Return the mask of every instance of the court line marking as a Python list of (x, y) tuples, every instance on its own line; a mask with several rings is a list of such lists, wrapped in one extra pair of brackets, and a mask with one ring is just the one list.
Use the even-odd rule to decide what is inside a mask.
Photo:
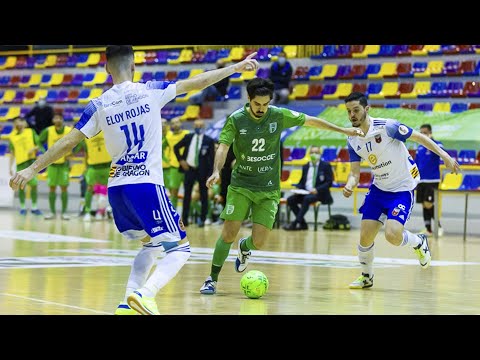
[(8, 296), (13, 297), (35, 301), (42, 303), (70, 308), (75, 309), (88, 311), (100, 314), (112, 315), (112, 313), (101, 311), (96, 310), (88, 308), (81, 307), (54, 302), (35, 298), (24, 296), (7, 293), (0, 293), (0, 295)]

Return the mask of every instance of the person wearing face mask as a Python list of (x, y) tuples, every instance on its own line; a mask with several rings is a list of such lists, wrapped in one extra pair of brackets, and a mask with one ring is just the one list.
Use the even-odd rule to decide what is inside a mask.
[(269, 78), (274, 84), (274, 96), (273, 103), (278, 104), (287, 104), (289, 100), (288, 97), (290, 93), (289, 86), (293, 71), (290, 62), (286, 58), (286, 53), (282, 51), (279, 53), (277, 62), (275, 62), (271, 65)]
[(52, 107), (48, 104), (44, 98), (40, 98), (37, 103), (25, 116), (30, 126), (35, 130), (38, 135), (46, 128), (52, 125), (52, 121), (54, 116), (54, 111)]
[(308, 211), (311, 204), (319, 201), (323, 204), (332, 204), (333, 200), (330, 191), (333, 181), (333, 171), (330, 163), (320, 160), (321, 152), (320, 148), (316, 146), (312, 146), (310, 150), (310, 155), (311, 161), (303, 166), (302, 176), (300, 181), (296, 187), (308, 192), (308, 194), (294, 194), (287, 198), (288, 207), (292, 210), (296, 217), (294, 221), (283, 227), (286, 230), (308, 230), (308, 226), (304, 218), (305, 215)]
[(180, 164), (180, 171), (185, 173), (184, 182), (184, 196), (182, 210), (182, 217), (184, 225), (188, 227), (192, 190), (196, 180), (199, 182), (199, 186), (201, 206), (201, 213), (198, 222), (199, 227), (203, 227), (207, 216), (209, 204), (206, 182), (208, 177), (212, 172), (215, 153), (215, 141), (210, 137), (204, 134), (204, 130), (205, 126), (204, 121), (199, 119), (194, 122), (194, 133), (188, 134), (179, 142), (174, 147), (174, 152)]

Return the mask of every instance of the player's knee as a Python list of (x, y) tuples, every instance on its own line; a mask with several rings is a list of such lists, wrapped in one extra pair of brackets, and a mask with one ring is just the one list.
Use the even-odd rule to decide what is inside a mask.
[(396, 246), (399, 246), (403, 240), (402, 233), (398, 232), (393, 229), (386, 228), (385, 231), (385, 237), (387, 241)]
[(431, 209), (433, 207), (433, 203), (431, 202), (424, 202), (423, 205), (424, 208), (427, 209)]

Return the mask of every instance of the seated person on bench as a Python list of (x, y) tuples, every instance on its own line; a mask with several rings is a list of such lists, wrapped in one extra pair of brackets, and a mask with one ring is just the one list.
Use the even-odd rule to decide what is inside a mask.
[(308, 226), (304, 218), (311, 204), (319, 201), (323, 204), (333, 204), (333, 199), (330, 192), (333, 180), (333, 171), (330, 163), (320, 160), (321, 154), (321, 149), (316, 146), (312, 146), (310, 150), (311, 161), (303, 166), (302, 176), (300, 182), (295, 186), (299, 189), (305, 190), (305, 194), (294, 194), (287, 198), (288, 207), (292, 210), (296, 217), (294, 221), (284, 226), (284, 230), (307, 230)]

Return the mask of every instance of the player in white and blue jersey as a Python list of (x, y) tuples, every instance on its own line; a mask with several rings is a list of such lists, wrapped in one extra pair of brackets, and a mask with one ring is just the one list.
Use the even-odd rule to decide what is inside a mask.
[[(251, 54), (244, 60), (231, 66), (203, 73), (193, 77), (176, 83), (151, 81), (144, 84), (132, 82), (135, 69), (133, 47), (124, 45), (113, 45), (106, 48), (107, 65), (106, 69), (113, 79), (113, 87), (88, 104), (75, 128), (40, 157), (28, 168), (15, 174), (9, 182), (12, 189), (22, 188), (41, 170), (70, 151), (83, 140), (94, 136), (103, 131), (107, 150), (112, 158), (112, 163), (108, 185), (110, 201), (116, 226), (125, 238), (142, 242), (143, 247), (134, 259), (124, 299), (117, 308), (116, 314), (132, 314), (157, 315), (158, 311), (155, 296), (178, 272), (187, 261), (190, 255), (190, 247), (181, 218), (168, 198), (165, 190), (162, 167), (162, 132), (161, 109), (178, 95), (205, 88), (234, 73), (258, 69), (258, 62), (252, 58), (257, 54)], [(158, 261), (155, 271), (148, 276), (162, 250), (167, 254)]]
[[(440, 181), (440, 157), (435, 153), (431, 151), (421, 144), (417, 149), (415, 161), (417, 163), (421, 178), (416, 190), (416, 202), (422, 204), (425, 227), (424, 233), (428, 235), (432, 235), (432, 220), (434, 217), (434, 190), (438, 189)], [(430, 124), (423, 124), (420, 128), (420, 132), (428, 137), (443, 149), (443, 144), (432, 137), (432, 128)], [(441, 227), (439, 221), (438, 235), (443, 236), (443, 228)]]
[(459, 170), (459, 164), (428, 137), (393, 119), (372, 118), (368, 113), (369, 107), (366, 96), (362, 93), (354, 92), (345, 99), (346, 106), (349, 118), (353, 126), (361, 129), (366, 136), (351, 137), (347, 139), (351, 165), (351, 171), (343, 191), (343, 195), (348, 198), (352, 195), (354, 187), (358, 185), (360, 174), (360, 163), (362, 159), (368, 162), (373, 175), (373, 181), (362, 205), (359, 210), (362, 215), (360, 242), (358, 248), (362, 274), (349, 287), (353, 289), (361, 289), (373, 286), (373, 278), (374, 240), (381, 227), (385, 222), (385, 238), (392, 244), (396, 246), (411, 246), (418, 256), (421, 267), (425, 269), (430, 265), (431, 255), (428, 244), (427, 236), (423, 234), (414, 234), (404, 229), (404, 225), (409, 219), (414, 202), (414, 191), (420, 179), (420, 175), (417, 165), (410, 155), (404, 143), (408, 139), (417, 142), (440, 156), (444, 161), (447, 168), (456, 174)]

